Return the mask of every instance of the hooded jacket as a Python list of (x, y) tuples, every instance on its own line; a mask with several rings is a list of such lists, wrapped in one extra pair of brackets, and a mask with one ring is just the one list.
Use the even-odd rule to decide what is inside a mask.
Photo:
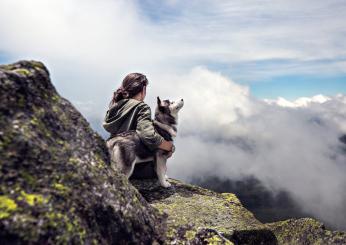
[(110, 138), (114, 137), (116, 134), (131, 130), (135, 130), (142, 141), (151, 151), (156, 150), (163, 140), (163, 137), (156, 132), (154, 128), (153, 121), (151, 117), (151, 109), (147, 104), (142, 101), (131, 99), (123, 99), (112, 105), (107, 112), (104, 120), (103, 125), (104, 129), (110, 133)]

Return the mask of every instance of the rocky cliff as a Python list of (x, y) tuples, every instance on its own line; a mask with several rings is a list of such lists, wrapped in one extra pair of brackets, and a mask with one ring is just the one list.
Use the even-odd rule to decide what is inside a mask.
[(90, 127), (88, 123), (78, 111), (66, 100), (58, 95), (49, 78), (49, 72), (41, 62), (21, 61), (14, 64), (0, 66), (0, 193), (0, 244), (174, 244), (341, 244), (346, 244), (346, 233), (326, 230), (321, 223), (312, 219), (291, 220), (269, 224), (263, 224), (254, 218), (252, 213), (245, 209), (235, 195), (230, 193), (219, 194), (199, 187), (185, 184), (177, 180), (170, 180), (173, 184), (172, 188), (166, 189), (161, 188), (154, 179), (129, 181), (121, 174), (109, 167), (109, 157), (104, 142)]
[(0, 71), (0, 114), (0, 159), (1, 163), (0, 182), (0, 240), (9, 243), (29, 242), (34, 243), (101, 243), (105, 244), (130, 242), (146, 244), (165, 241), (165, 218), (155, 209), (151, 207), (128, 181), (122, 175), (108, 167), (109, 157), (103, 140), (90, 128), (88, 123), (78, 111), (66, 100), (59, 96), (49, 79), (49, 74), (43, 63), (22, 61), (11, 65), (1, 66)]

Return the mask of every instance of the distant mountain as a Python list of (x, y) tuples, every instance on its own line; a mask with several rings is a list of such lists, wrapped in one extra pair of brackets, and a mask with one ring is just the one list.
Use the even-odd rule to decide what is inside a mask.
[(344, 136), (343, 134), (340, 138), (339, 136), (339, 140), (342, 144), (343, 142), (343, 146), (341, 146), (341, 150), (346, 154), (346, 133)]
[(344, 143), (345, 145), (346, 143), (346, 135), (344, 135), (339, 138), (340, 142)]

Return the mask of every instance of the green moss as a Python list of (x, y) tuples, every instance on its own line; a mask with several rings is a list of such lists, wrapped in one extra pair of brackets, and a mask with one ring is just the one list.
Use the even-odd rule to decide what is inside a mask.
[(60, 101), (60, 96), (56, 94), (51, 97), (52, 101), (56, 103)]
[[(78, 236), (80, 241), (84, 240), (86, 235), (86, 231), (81, 225), (81, 224), (77, 218), (73, 216), (73, 212), (68, 215), (60, 212), (50, 212), (46, 214), (46, 218), (48, 219), (48, 225), (55, 228), (59, 229), (63, 228), (66, 231), (63, 236), (59, 236), (57, 240), (64, 243), (68, 243), (72, 235), (73, 236)], [(71, 217), (68, 216), (70, 215)]]
[(15, 72), (20, 74), (24, 76), (28, 76), (32, 73), (30, 71), (26, 69), (21, 68), (19, 69), (12, 70)]
[(56, 105), (52, 105), (52, 110), (53, 112), (58, 113), (60, 110), (60, 108)]
[(63, 214), (58, 212), (55, 213), (53, 212), (49, 213), (47, 213), (46, 216), (49, 220), (53, 221), (56, 220), (60, 220), (63, 216)]
[[(44, 134), (45, 137), (50, 138), (51, 136), (51, 132), (47, 128), (41, 119), (37, 118), (34, 114), (30, 120), (30, 125), (31, 125), (37, 128), (40, 133)], [(29, 130), (31, 134), (31, 130), (29, 128)]]
[(222, 193), (222, 195), (226, 200), (227, 201), (234, 204), (241, 205), (241, 202), (240, 201), (235, 194), (231, 193)]
[(102, 158), (99, 154), (95, 154), (96, 166), (99, 168), (104, 168), (106, 165)]
[(300, 219), (293, 219), (267, 224), (267, 225), (274, 233), (280, 245), (281, 244), (340, 244), (344, 244), (344, 241), (346, 241), (346, 234), (343, 232), (339, 234), (336, 232), (326, 230), (322, 223), (318, 221), (311, 218), (302, 218)]
[[(132, 183), (152, 206), (158, 209), (162, 213), (164, 212), (168, 214), (167, 224), (168, 228), (166, 234), (169, 242), (182, 241), (187, 243), (203, 239), (205, 243), (212, 244), (233, 244), (227, 240), (232, 240), (236, 231), (243, 233), (261, 233), (262, 229), (268, 231), (268, 228), (257, 220), (251, 212), (244, 208), (238, 198), (233, 193), (226, 193), (220, 194), (192, 185), (188, 185), (173, 179), (168, 180), (172, 184), (172, 188), (165, 189), (158, 186), (157, 182), (153, 180), (131, 180)], [(213, 232), (205, 234), (198, 229), (204, 228), (218, 231), (222, 236)], [(267, 242), (271, 242), (272, 237), (269, 237)], [(260, 242), (265, 241), (265, 236)], [(245, 242), (251, 242), (250, 238)]]
[(152, 203), (153, 206), (164, 212), (168, 213), (169, 217), (175, 225), (179, 226), (193, 222), (196, 226), (212, 228), (226, 234), (230, 233), (234, 229), (255, 229), (260, 227), (261, 225), (254, 217), (251, 213), (241, 206), (235, 205), (224, 199), (223, 196), (213, 196), (197, 194), (190, 195), (186, 194), (175, 194), (162, 201)]
[(191, 240), (195, 238), (196, 232), (192, 230), (188, 230), (185, 234), (185, 238), (188, 240)]
[(210, 238), (205, 240), (208, 242), (208, 245), (217, 245), (221, 244), (228, 245), (234, 245), (234, 243), (228, 240), (222, 240), (219, 236), (215, 235)]
[(30, 61), (30, 62), (35, 68), (44, 69), (45, 67), (43, 64), (43, 63), (36, 61)]
[(15, 211), (17, 209), (17, 205), (15, 201), (7, 196), (3, 195), (1, 195), (0, 198), (0, 219), (2, 219), (6, 218), (10, 216), (11, 212)]
[(1, 65), (0, 68), (6, 70), (12, 70), (16, 69), (16, 66), (11, 64), (7, 64), (9, 65)]
[(208, 244), (212, 245), (216, 245), (221, 243), (222, 241), (220, 237), (218, 236), (213, 236), (211, 237), (206, 239), (206, 240), (208, 243)]
[(33, 106), (34, 113), (38, 118), (42, 118), (46, 112), (46, 111), (43, 107), (39, 107)]
[(70, 157), (68, 160), (69, 163), (76, 164), (80, 163), (80, 159), (74, 157)]
[(18, 197), (18, 200), (23, 200), (27, 202), (30, 206), (37, 204), (41, 205), (47, 203), (48, 201), (48, 199), (44, 198), (42, 195), (38, 194), (29, 194), (24, 191), (21, 191), (21, 196)]
[(167, 231), (166, 236), (170, 239), (172, 239), (176, 237), (177, 233), (177, 231), (175, 227), (169, 227), (169, 229)]
[(53, 189), (54, 188), (59, 191), (64, 193), (70, 190), (71, 189), (62, 184), (58, 183), (54, 183), (53, 185)]
[(31, 119), (30, 122), (32, 125), (37, 125), (35, 126), (39, 125), (39, 123), (38, 119), (35, 117)]

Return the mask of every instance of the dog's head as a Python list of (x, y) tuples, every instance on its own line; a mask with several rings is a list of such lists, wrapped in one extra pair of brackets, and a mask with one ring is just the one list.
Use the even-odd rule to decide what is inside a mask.
[(180, 109), (183, 107), (184, 103), (183, 99), (176, 101), (165, 100), (161, 101), (161, 100), (158, 96), (157, 99), (157, 113), (169, 115), (176, 117)]

